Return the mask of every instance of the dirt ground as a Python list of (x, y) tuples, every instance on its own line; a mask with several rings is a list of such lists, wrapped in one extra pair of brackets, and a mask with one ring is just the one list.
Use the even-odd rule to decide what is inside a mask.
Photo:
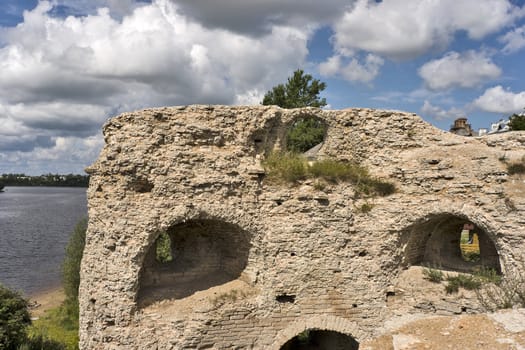
[(162, 300), (146, 307), (142, 310), (146, 314), (156, 314), (166, 319), (185, 319), (187, 315), (195, 311), (204, 312), (214, 309), (224, 303), (233, 302), (238, 299), (246, 300), (256, 295), (258, 292), (247, 283), (241, 279), (236, 279), (221, 285), (212, 287), (208, 289), (196, 292), (190, 296), (180, 299)]
[(503, 311), (493, 314), (468, 315), (452, 316), (442, 316), (410, 322), (398, 329), (375, 339), (361, 343), (360, 349), (367, 350), (411, 350), (434, 349), (483, 350), (525, 350), (525, 309)]
[[(480, 307), (474, 292), (461, 289), (459, 293), (447, 294), (444, 290), (445, 282), (439, 283), (431, 283), (423, 277), (423, 267), (412, 267), (401, 273), (395, 289), (395, 296), (388, 299), (388, 306), (396, 311), (395, 315), (386, 322), (381, 332), (382, 336), (361, 343), (359, 350), (419, 350), (426, 349), (439, 350), (443, 349), (466, 350), (525, 350), (525, 309), (504, 310), (494, 313), (479, 313)], [(432, 307), (435, 313), (418, 313), (414, 311), (422, 299)], [(444, 271), (446, 275), (457, 275), (457, 273)]]
[(52, 289), (42, 292), (33, 294), (29, 296), (30, 305), (30, 311), (32, 318), (38, 318), (44, 315), (47, 310), (57, 307), (64, 301), (65, 297), (62, 287)]

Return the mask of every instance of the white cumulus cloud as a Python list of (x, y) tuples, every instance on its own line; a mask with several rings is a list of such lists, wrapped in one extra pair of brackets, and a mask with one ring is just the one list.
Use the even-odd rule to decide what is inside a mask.
[(324, 76), (340, 76), (346, 80), (368, 83), (375, 79), (379, 73), (381, 67), (384, 63), (384, 61), (381, 57), (372, 54), (368, 54), (362, 63), (357, 59), (353, 57), (348, 58), (341, 55), (335, 55), (327, 59), (327, 61), (323, 62), (319, 65), (319, 71)]
[(525, 25), (508, 32), (504, 35), (499, 38), (500, 42), (504, 43), (505, 45), (502, 50), (505, 53), (513, 53), (520, 50), (525, 47)]
[(361, 50), (396, 59), (405, 59), (417, 57), (433, 49), (444, 49), (452, 40), (456, 32), (465, 31), (471, 39), (479, 40), (489, 34), (494, 33), (511, 24), (517, 19), (525, 15), (525, 8), (519, 8), (507, 0), (442, 0), (438, 1), (424, 0), (392, 0), (379, 2), (372, 0), (358, 0), (354, 6), (350, 7), (336, 23), (334, 27), (335, 32), (334, 39), (335, 48), (340, 52), (348, 54)]
[(458, 53), (453, 51), (448, 53), (441, 58), (426, 63), (419, 69), (418, 73), (423, 79), (427, 87), (433, 90), (443, 90), (455, 87), (461, 87), (465, 88), (478, 86), (485, 81), (494, 79), (500, 76), (502, 71), (486, 54), (473, 51), (468, 51), (464, 53)]
[[(73, 145), (79, 149), (74, 158), (83, 158), (84, 167), (94, 160), (92, 148), (82, 144), (79, 140), (96, 136), (106, 118), (124, 111), (156, 106), (199, 103), (212, 104), (258, 103), (266, 91), (304, 63), (308, 54), (307, 43), (314, 30), (308, 26), (291, 25), (285, 20), (267, 28), (256, 36), (219, 27), (210, 28), (199, 23), (194, 17), (183, 14), (178, 3), (168, 0), (155, 0), (150, 3), (127, 0), (123, 2), (97, 0), (93, 3), (85, 0), (58, 1), (40, 1), (35, 9), (24, 12), (24, 20), (15, 27), (0, 28), (0, 91), (10, 92), (0, 95), (0, 123), (10, 127), (0, 128), (0, 159), (16, 160), (20, 166), (36, 156), (72, 164), (73, 158), (64, 156), (65, 145)], [(58, 15), (59, 6), (67, 6), (66, 12), (87, 11), (88, 16)]]
[(521, 111), (525, 108), (525, 91), (516, 93), (505, 89), (500, 85), (488, 89), (479, 97), (473, 102), (473, 106), (485, 111), (489, 112), (507, 114), (517, 113)]

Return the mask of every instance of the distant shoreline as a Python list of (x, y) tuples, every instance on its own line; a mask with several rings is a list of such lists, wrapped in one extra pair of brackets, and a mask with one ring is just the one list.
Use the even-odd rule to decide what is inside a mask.
[(88, 187), (90, 177), (89, 175), (71, 174), (64, 175), (60, 174), (47, 174), (36, 176), (21, 174), (2, 174), (0, 177), (0, 186), (39, 186), (62, 187)]

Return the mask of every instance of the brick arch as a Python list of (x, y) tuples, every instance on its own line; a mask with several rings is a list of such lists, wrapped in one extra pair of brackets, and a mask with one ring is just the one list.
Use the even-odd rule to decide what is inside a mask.
[(303, 331), (310, 329), (335, 331), (350, 336), (356, 340), (364, 338), (364, 334), (356, 323), (340, 317), (329, 315), (312, 315), (310, 316), (297, 319), (286, 328), (282, 330), (276, 335), (275, 340), (269, 348), (268, 346), (268, 350), (280, 350), (283, 345)]

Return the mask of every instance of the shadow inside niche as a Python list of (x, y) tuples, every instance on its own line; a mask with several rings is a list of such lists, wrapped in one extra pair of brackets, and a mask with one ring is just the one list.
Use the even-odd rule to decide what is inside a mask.
[(137, 299), (139, 307), (145, 307), (159, 301), (167, 299), (182, 299), (195, 293), (239, 278), (247, 265), (250, 247), (250, 235), (238, 226), (218, 220), (195, 220), (172, 226), (167, 232), (170, 239), (169, 247), (172, 261), (164, 262), (159, 261), (157, 255), (157, 242), (152, 245), (145, 258), (139, 280), (139, 290)]
[(353, 337), (339, 332), (328, 330), (309, 329), (299, 334), (284, 344), (279, 350), (355, 350), (359, 350), (359, 344)]
[[(404, 229), (401, 236), (401, 244), (406, 246), (404, 252), (404, 265), (408, 266), (415, 265), (420, 265), (462, 272), (473, 272), (481, 268), (492, 269), (501, 274), (501, 270), (498, 253), (494, 243), (487, 232), (464, 217), (444, 213), (431, 216)], [(479, 255), (476, 259), (466, 259), (462, 250), (462, 235), (467, 231), (478, 239)]]

